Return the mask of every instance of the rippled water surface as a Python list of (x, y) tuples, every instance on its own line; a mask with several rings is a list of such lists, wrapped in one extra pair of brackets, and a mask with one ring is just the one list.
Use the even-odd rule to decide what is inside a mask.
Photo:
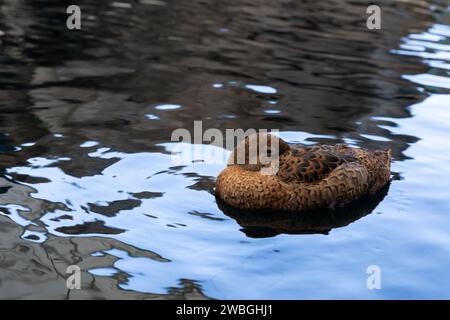
[[(368, 30), (365, 25), (367, 1), (248, 0), (212, 1), (193, 0), (77, 1), (82, 10), (82, 31), (66, 30), (66, 1), (0, 0), (0, 298), (290, 298), (450, 298), (450, 90), (450, 9), (448, 1), (382, 1), (382, 30)], [(203, 128), (256, 128), (279, 129), (282, 137), (291, 142), (318, 143), (346, 143), (371, 149), (393, 147), (393, 183), (378, 198), (364, 200), (347, 209), (319, 217), (279, 215), (264, 218), (228, 210), (216, 202), (213, 189), (215, 178), (225, 164), (218, 162), (224, 151), (206, 144), (198, 161), (178, 164), (171, 156), (171, 151), (188, 152), (192, 146), (171, 142), (171, 132), (177, 128), (193, 129), (194, 120), (203, 120)], [(66, 267), (75, 264), (82, 268), (82, 290), (66, 289)], [(381, 267), (382, 289), (368, 291), (366, 268), (372, 264)]]

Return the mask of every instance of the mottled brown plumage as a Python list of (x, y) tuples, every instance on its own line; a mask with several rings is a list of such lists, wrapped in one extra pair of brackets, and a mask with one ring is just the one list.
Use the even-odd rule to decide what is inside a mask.
[[(233, 152), (230, 156), (227, 167), (219, 175), (216, 182), (216, 196), (227, 204), (240, 209), (261, 210), (280, 210), (299, 211), (338, 206), (347, 204), (367, 194), (372, 194), (387, 184), (390, 179), (390, 165), (391, 157), (390, 150), (372, 152), (362, 149), (349, 147), (343, 144), (306, 146), (295, 144), (289, 145), (280, 138), (270, 135), (257, 134), (247, 137)], [(271, 165), (261, 161), (258, 154), (255, 156), (248, 152), (252, 143), (258, 144), (262, 141), (267, 144), (269, 151), (274, 148), (273, 138), (279, 143), (279, 152), (273, 152)], [(237, 150), (246, 150), (244, 162), (237, 162)], [(272, 175), (262, 174), (261, 169), (267, 169), (271, 167), (275, 168)], [(278, 163), (278, 171), (274, 164)]]

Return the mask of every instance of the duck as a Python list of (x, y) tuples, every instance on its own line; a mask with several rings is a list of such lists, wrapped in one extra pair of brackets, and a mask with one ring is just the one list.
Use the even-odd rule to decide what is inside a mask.
[(228, 159), (226, 168), (221, 171), (216, 180), (215, 187), (215, 195), (219, 200), (227, 205), (237, 209), (256, 211), (260, 210), (300, 212), (326, 208), (331, 209), (344, 206), (366, 195), (374, 194), (390, 182), (391, 170), (391, 149), (373, 151), (341, 144), (330, 145), (326, 144), (311, 145), (297, 144), (289, 144), (276, 135), (268, 133), (255, 133), (245, 137), (231, 153)]

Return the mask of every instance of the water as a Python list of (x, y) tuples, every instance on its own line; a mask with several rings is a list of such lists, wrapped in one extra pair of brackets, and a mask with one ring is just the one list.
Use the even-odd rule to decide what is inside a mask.
[[(65, 1), (0, 1), (0, 298), (290, 298), (450, 298), (449, 258), (450, 228), (450, 141), (448, 137), (450, 125), (450, 14), (447, 1), (382, 2), (382, 31), (368, 31), (365, 26), (367, 1), (225, 1), (221, 2), (193, 1), (79, 1), (83, 16), (81, 32), (65, 29)], [(360, 147), (393, 149), (393, 183), (379, 198), (366, 200), (345, 211), (319, 217), (281, 216), (266, 218), (230, 212), (217, 204), (213, 194), (214, 180), (224, 165), (213, 161), (197, 161), (176, 165), (170, 155), (171, 150), (190, 151), (191, 146), (170, 142), (171, 131), (178, 128), (192, 129), (195, 120), (203, 120), (203, 128), (258, 128), (279, 129), (282, 137), (291, 142), (343, 142)], [(82, 290), (66, 289), (67, 266), (75, 264), (82, 269)], [(382, 270), (382, 290), (367, 290), (367, 267), (377, 264)], [(225, 154), (210, 145), (200, 160), (218, 160)]]

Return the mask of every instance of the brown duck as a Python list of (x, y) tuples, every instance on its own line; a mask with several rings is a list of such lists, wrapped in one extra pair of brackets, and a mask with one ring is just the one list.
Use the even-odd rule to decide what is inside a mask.
[[(365, 195), (373, 194), (387, 184), (390, 179), (390, 170), (391, 154), (390, 150), (372, 152), (362, 149), (349, 147), (343, 144), (306, 146), (298, 144), (289, 144), (274, 135), (266, 134), (255, 134), (245, 138), (230, 155), (227, 166), (219, 175), (216, 182), (216, 196), (229, 205), (238, 209), (257, 210), (279, 210), (300, 211), (324, 208), (332, 208), (347, 204)], [(254, 144), (258, 145), (262, 140), (263, 146), (267, 142), (267, 153), (269, 157), (275, 143), (279, 143), (275, 157), (279, 168), (270, 175), (260, 173), (262, 169), (272, 166), (260, 160), (259, 152), (255, 157), (249, 150)], [(237, 150), (245, 150), (244, 161), (238, 161)]]

